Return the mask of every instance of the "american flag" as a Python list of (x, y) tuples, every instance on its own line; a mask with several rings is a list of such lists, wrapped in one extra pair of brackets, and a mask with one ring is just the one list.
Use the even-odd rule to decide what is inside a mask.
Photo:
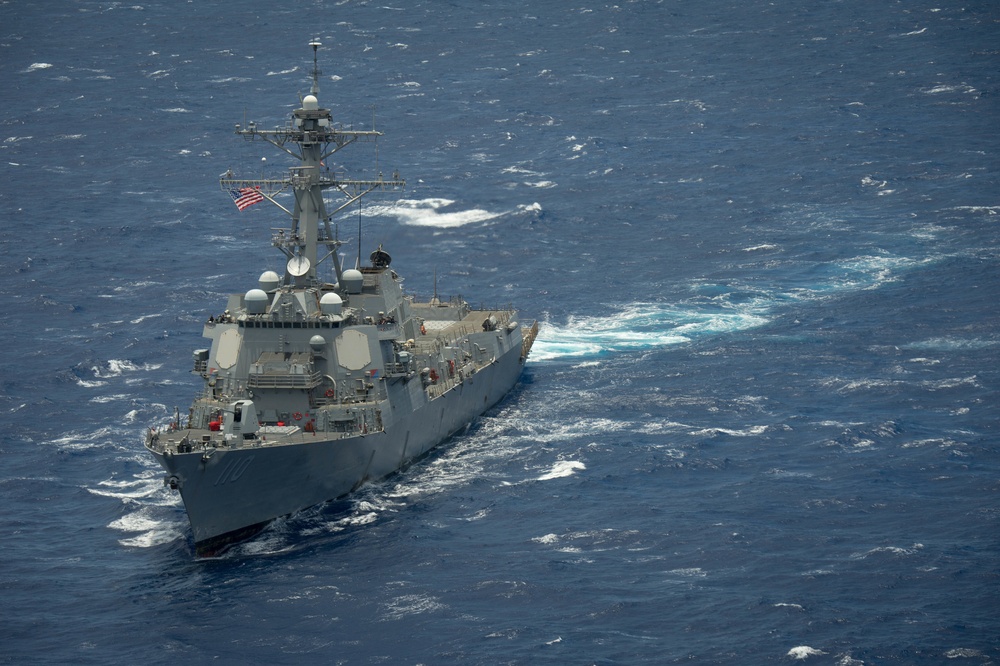
[(248, 207), (260, 202), (264, 200), (264, 197), (257, 189), (247, 187), (238, 189), (231, 189), (230, 192), (236, 206), (241, 211)]

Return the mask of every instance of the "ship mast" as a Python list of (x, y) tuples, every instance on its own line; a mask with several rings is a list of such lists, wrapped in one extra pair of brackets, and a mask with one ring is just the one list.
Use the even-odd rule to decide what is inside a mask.
[[(319, 86), (318, 49), (321, 45), (318, 40), (313, 40), (314, 62), (311, 91), (301, 101), (301, 107), (294, 110), (288, 125), (270, 130), (261, 129), (251, 120), (245, 128), (237, 123), (235, 133), (250, 141), (261, 139), (299, 160), (299, 165), (291, 167), (289, 177), (277, 179), (247, 179), (233, 177), (229, 171), (219, 181), (223, 189), (253, 188), (292, 218), (289, 233), (281, 229), (272, 239), (272, 243), (287, 257), (284, 285), (314, 286), (320, 283), (316, 266), (328, 257), (332, 257), (337, 280), (341, 280), (343, 270), (336, 252), (342, 243), (332, 234), (330, 222), (335, 216), (374, 190), (388, 190), (405, 187), (405, 181), (396, 173), (386, 180), (380, 171), (374, 179), (355, 179), (339, 178), (324, 165), (324, 161), (345, 147), (359, 141), (375, 141), (383, 134), (374, 130), (346, 130), (334, 126), (330, 109), (320, 107), (318, 99)], [(288, 210), (273, 198), (290, 187), (296, 200), (292, 210)], [(323, 196), (323, 190), (334, 189), (342, 198), (329, 211)]]

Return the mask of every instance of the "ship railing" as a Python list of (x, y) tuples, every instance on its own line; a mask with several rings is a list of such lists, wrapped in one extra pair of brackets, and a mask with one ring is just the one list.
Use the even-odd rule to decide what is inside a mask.
[(486, 312), (495, 314), (498, 318), (505, 317), (505, 321), (509, 320), (510, 318), (516, 310), (510, 302), (504, 305), (496, 305), (489, 307), (481, 304), (472, 308), (472, 311), (477, 312)]
[(534, 341), (538, 335), (539, 329), (538, 323), (536, 319), (531, 326), (522, 328), (522, 333), (523, 337), (522, 344), (521, 360), (527, 358)]
[(385, 375), (387, 376), (396, 377), (405, 376), (410, 373), (410, 363), (402, 363), (394, 362), (385, 364)]
[(431, 353), (435, 354), (440, 352), (443, 348), (449, 346), (453, 347), (460, 346), (461, 342), (469, 335), (475, 332), (474, 327), (467, 324), (458, 324), (456, 323), (438, 333), (432, 332), (425, 336), (418, 338), (414, 341), (417, 352), (425, 354)]
[(395, 339), (399, 337), (401, 333), (401, 330), (398, 324), (394, 323), (387, 324), (381, 324), (377, 325), (378, 335), (379, 340), (384, 340)]
[(505, 327), (511, 320), (515, 312), (512, 307), (509, 305), (503, 308), (491, 309), (493, 310), (484, 309), (478, 311), (483, 311), (490, 312), (496, 319), (500, 328)]
[(467, 304), (460, 294), (450, 296), (445, 300), (438, 296), (434, 296), (430, 298), (417, 294), (407, 294), (405, 297), (411, 304), (419, 306), (428, 306), (436, 302), (439, 306), (459, 308)]
[(322, 378), (320, 372), (314, 372), (309, 374), (250, 374), (247, 380), (247, 388), (270, 389), (312, 389), (320, 385)]
[(425, 388), (429, 398), (433, 399), (442, 395), (452, 389), (460, 385), (470, 378), (475, 376), (479, 371), (494, 361), (496, 357), (491, 357), (479, 362), (469, 361), (457, 367), (453, 376), (445, 375), (439, 375), (439, 380), (435, 383), (429, 383)]

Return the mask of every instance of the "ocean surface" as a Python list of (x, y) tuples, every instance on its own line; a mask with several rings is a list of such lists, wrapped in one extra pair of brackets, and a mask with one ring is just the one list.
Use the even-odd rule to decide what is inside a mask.
[[(62, 0), (0, 3), (0, 374), (0, 662), (88, 664), (1000, 664), (1000, 9), (994, 0), (688, 1), (274, 2)], [(339, 225), (347, 262), (356, 256), (359, 218), (364, 256), (382, 242), (414, 295), (459, 293), (475, 305), (513, 304), (542, 327), (521, 381), (508, 398), (426, 459), (349, 497), (293, 515), (219, 558), (197, 560), (183, 506), (141, 444), (144, 431), (186, 411), (201, 381), (189, 372), (204, 320), (283, 262), (268, 241), (281, 213), (263, 204), (239, 213), (217, 183), (219, 173), (281, 175), (292, 162), (232, 134), (234, 123), (282, 126), (310, 85), (313, 37), (319, 37), (320, 99), (345, 125), (385, 131), (377, 153), (359, 145), (345, 165), (358, 177), (397, 170), (409, 183), (403, 196), (379, 199)]]

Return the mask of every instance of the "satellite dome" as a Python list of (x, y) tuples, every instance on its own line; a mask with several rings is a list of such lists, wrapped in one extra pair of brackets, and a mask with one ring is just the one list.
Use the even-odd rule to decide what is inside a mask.
[(320, 300), (320, 306), (322, 314), (327, 315), (337, 315), (341, 314), (342, 306), (342, 300), (340, 296), (335, 293), (331, 292), (324, 294)]
[(349, 294), (361, 294), (363, 283), (363, 275), (358, 269), (349, 269), (343, 272), (342, 277), (343, 286)]
[(248, 314), (257, 315), (266, 313), (269, 300), (266, 292), (260, 289), (251, 289), (245, 295), (245, 305)]
[(317, 110), (319, 108), (318, 104), (318, 100), (315, 96), (310, 94), (311, 95), (307, 95), (303, 98), (302, 107), (304, 110), (313, 111)]
[(276, 272), (268, 270), (262, 273), (259, 279), (259, 285), (260, 289), (266, 292), (276, 290), (280, 283), (280, 278)]
[(311, 348), (316, 352), (320, 352), (326, 345), (326, 341), (324, 337), (318, 334), (311, 337), (309, 343)]

